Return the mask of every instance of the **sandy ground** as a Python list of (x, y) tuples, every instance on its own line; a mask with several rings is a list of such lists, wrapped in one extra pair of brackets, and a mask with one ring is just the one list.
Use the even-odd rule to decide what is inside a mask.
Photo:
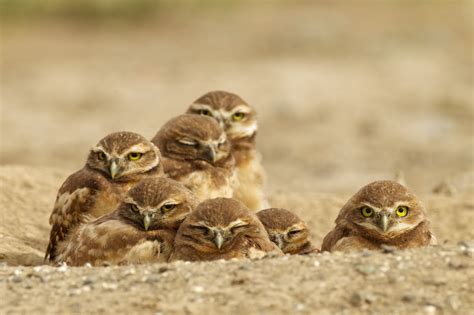
[[(160, 15), (156, 21), (125, 24), (109, 21), (90, 25), (49, 21), (2, 25), (1, 59), (0, 170), (0, 270), (0, 313), (187, 313), (282, 313), (467, 314), (474, 309), (473, 292), (474, 189), (473, 2), (425, 1), (418, 5), (398, 5), (366, 0), (357, 4), (277, 6), (254, 6), (218, 7), (205, 11), (184, 10)], [(152, 137), (163, 122), (180, 113), (198, 96), (215, 88), (237, 92), (257, 108), (260, 124), (258, 144), (268, 173), (268, 192), (273, 205), (292, 209), (309, 223), (316, 246), (330, 229), (341, 206), (361, 186), (375, 179), (393, 178), (396, 172), (402, 172), (408, 185), (423, 199), (441, 247), (392, 253), (326, 254), (303, 257), (270, 258), (261, 261), (225, 262), (96, 268), (54, 268), (40, 265), (49, 232), (48, 218), (58, 188), (67, 175), (83, 166), (88, 149), (109, 131), (130, 130)], [(442, 184), (441, 193), (433, 194), (433, 189)]]

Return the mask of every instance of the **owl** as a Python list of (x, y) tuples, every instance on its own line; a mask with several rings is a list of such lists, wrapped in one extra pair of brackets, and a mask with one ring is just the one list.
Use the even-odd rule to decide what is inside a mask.
[(167, 262), (172, 251), (174, 238), (176, 231), (181, 223), (186, 217), (197, 205), (197, 200), (191, 192), (181, 184), (171, 179), (159, 178), (147, 178), (142, 180), (128, 192), (116, 210), (93, 221), (80, 226), (73, 232), (69, 238), (58, 246), (58, 263), (64, 262), (73, 266), (79, 266), (88, 263), (97, 266), (107, 263), (112, 264), (123, 264), (157, 262)]
[(220, 125), (225, 131), (232, 145), (232, 151), (236, 161), (236, 169), (238, 181), (238, 186), (235, 188), (233, 197), (245, 203), (251, 210), (256, 211), (268, 207), (268, 203), (263, 190), (265, 179), (265, 173), (261, 163), (261, 156), (256, 148), (257, 123), (257, 119), (255, 110), (241, 98), (237, 95), (232, 93), (221, 91), (213, 91), (202, 96), (198, 99), (188, 108), (187, 113), (212, 117), (218, 121)]
[(63, 241), (71, 230), (79, 224), (90, 221), (115, 210), (126, 192), (142, 178), (164, 176), (163, 167), (161, 161), (161, 154), (156, 146), (140, 135), (130, 132), (119, 132), (108, 135), (90, 150), (85, 166), (68, 177), (59, 190), (53, 210), (49, 220), (51, 225), (50, 240), (46, 252), (45, 259), (53, 261), (57, 258), (57, 243)]
[(163, 164), (166, 175), (182, 183), (192, 191), (200, 201), (218, 197), (231, 197), (236, 184), (235, 161), (231, 153), (231, 146), (225, 134), (214, 119), (208, 117), (193, 115), (181, 115), (170, 120), (160, 129), (152, 141), (160, 150), (163, 156)]
[(178, 230), (174, 245), (174, 250), (169, 261), (181, 260), (188, 261), (207, 261), (220, 259), (243, 258), (248, 258), (252, 259), (261, 258), (269, 252), (281, 253), (278, 247), (271, 242), (262, 224), (255, 215), (242, 202), (229, 198), (217, 198), (204, 201), (187, 217)]
[(415, 195), (411, 193), (403, 186), (397, 182), (385, 180), (371, 183), (365, 186), (354, 195), (342, 208), (335, 222), (337, 226), (323, 239), (322, 251), (348, 251), (366, 249), (379, 249), (383, 245), (393, 246), (401, 249), (425, 246), (435, 244), (436, 240), (430, 230), (430, 226), (422, 204)]
[(319, 251), (312, 246), (310, 232), (305, 222), (301, 220), (298, 216), (288, 210), (275, 208), (258, 211), (257, 216), (265, 227), (271, 241), (275, 243), (285, 254), (307, 254), (317, 252)]

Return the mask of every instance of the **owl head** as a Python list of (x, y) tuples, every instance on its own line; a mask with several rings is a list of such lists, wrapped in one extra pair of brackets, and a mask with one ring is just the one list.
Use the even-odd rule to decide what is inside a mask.
[(336, 224), (342, 224), (367, 236), (368, 237), (383, 241), (397, 237), (413, 229), (426, 220), (424, 207), (415, 195), (411, 193), (403, 186), (396, 182), (387, 180), (372, 182), (361, 189), (345, 204), (336, 220)]
[(181, 115), (170, 120), (161, 128), (152, 140), (160, 149), (163, 155), (169, 158), (179, 160), (202, 160), (214, 165), (228, 159), (231, 155), (231, 147), (225, 133), (214, 119), (205, 116), (191, 115)]
[(257, 133), (257, 116), (255, 110), (241, 98), (237, 95), (229, 92), (221, 91), (214, 91), (206, 93), (191, 104), (186, 113), (211, 117), (215, 119), (225, 131), (231, 142), (233, 142), (245, 138), (251, 138)]
[(291, 254), (300, 254), (307, 250), (311, 247), (311, 238), (309, 230), (305, 222), (300, 219), (297, 215), (285, 209), (273, 208), (258, 211), (257, 216), (264, 226), (269, 236), (271, 241), (275, 243), (284, 253)]
[(158, 168), (162, 173), (161, 156), (160, 151), (156, 146), (141, 135), (131, 132), (117, 132), (108, 135), (104, 138), (100, 140), (98, 144), (91, 149), (87, 159), (86, 165), (93, 169), (101, 172), (112, 180), (116, 180), (133, 175), (145, 173)]
[(249, 211), (240, 201), (228, 198), (217, 198), (207, 200), (201, 203), (186, 219), (182, 224), (178, 231), (176, 244), (182, 246), (186, 246), (203, 256), (219, 258), (229, 253), (240, 251), (245, 244), (253, 239), (268, 239), (264, 228), (261, 223), (254, 214)]
[(168, 229), (177, 229), (181, 223), (196, 206), (198, 202), (191, 191), (178, 182), (168, 178), (161, 177), (145, 178), (130, 189), (119, 209), (121, 216), (141, 229), (145, 230)]

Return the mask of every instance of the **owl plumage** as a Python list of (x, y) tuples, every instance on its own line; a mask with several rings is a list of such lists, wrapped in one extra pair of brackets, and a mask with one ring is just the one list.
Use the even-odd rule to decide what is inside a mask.
[(170, 120), (160, 129), (152, 141), (160, 150), (163, 156), (163, 165), (166, 174), (172, 178), (179, 181), (195, 193), (196, 197), (201, 201), (211, 198), (222, 197), (231, 197), (236, 184), (235, 167), (235, 161), (231, 152), (231, 147), (225, 133), (213, 118), (195, 115), (181, 115)]
[(217, 198), (204, 201), (191, 213), (181, 225), (175, 239), (174, 250), (169, 261), (183, 260), (188, 261), (207, 261), (221, 259), (244, 258), (256, 259), (261, 258), (270, 252), (281, 253), (278, 247), (270, 241), (264, 227), (255, 214), (250, 211), (243, 203), (237, 200), (228, 198)]
[(142, 178), (164, 176), (163, 167), (161, 163), (161, 154), (156, 146), (140, 135), (130, 132), (116, 132), (105, 137), (95, 146), (90, 151), (85, 166), (80, 170), (74, 173), (67, 178), (59, 190), (53, 210), (49, 220), (51, 226), (50, 239), (45, 256), (46, 260), (54, 261), (56, 257), (57, 245), (67, 237), (68, 233), (78, 225), (90, 221), (114, 210), (121, 201), (125, 193)]
[(380, 249), (382, 245), (387, 245), (402, 249), (425, 246), (437, 243), (430, 229), (430, 225), (425, 213), (424, 207), (417, 197), (400, 184), (396, 182), (387, 180), (374, 182), (365, 186), (354, 195), (342, 208), (335, 222), (337, 226), (323, 239), (322, 251), (347, 251), (367, 249)]
[(259, 211), (256, 215), (265, 227), (271, 241), (275, 243), (285, 254), (308, 254), (318, 252), (318, 250), (311, 245), (311, 237), (309, 229), (306, 223), (302, 220), (294, 213), (285, 209), (274, 208), (270, 208)]
[(88, 263), (97, 266), (107, 263), (112, 264), (121, 264), (159, 262), (167, 262), (172, 251), (174, 238), (176, 231), (181, 223), (186, 217), (197, 205), (197, 200), (191, 192), (181, 184), (171, 179), (162, 177), (144, 179), (131, 189), (124, 198), (124, 200), (116, 210), (99, 218), (92, 222), (81, 225), (72, 233), (70, 238), (59, 245), (58, 263), (63, 262), (73, 266), (79, 266)]
[(256, 211), (268, 207), (268, 203), (263, 190), (265, 179), (265, 172), (261, 163), (261, 156), (256, 148), (256, 138), (258, 126), (256, 113), (254, 109), (240, 97), (235, 94), (223, 91), (213, 91), (207, 93), (199, 98), (188, 108), (187, 113), (213, 117), (225, 131), (232, 145), (232, 152), (236, 161), (236, 167), (238, 182), (238, 186), (235, 188), (233, 197), (245, 203), (251, 210)]

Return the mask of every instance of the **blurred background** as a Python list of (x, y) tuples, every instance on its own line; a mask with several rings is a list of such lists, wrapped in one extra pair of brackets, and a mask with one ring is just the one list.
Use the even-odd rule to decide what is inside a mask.
[(474, 169), (473, 18), (474, 2), (454, 0), (394, 1), (165, 1), (147, 0), (0, 0), (1, 34), (1, 128), (0, 163), (57, 167), (73, 171), (82, 167), (89, 148), (108, 133), (121, 130), (135, 131), (151, 138), (166, 120), (183, 112), (191, 102), (207, 91), (221, 89), (237, 93), (258, 110), (260, 125), (258, 143), (268, 174), (268, 189), (274, 192), (285, 191), (353, 192), (371, 180), (394, 177), (397, 172), (403, 173), (409, 186), (420, 192), (427, 192), (445, 179), (472, 173)]

